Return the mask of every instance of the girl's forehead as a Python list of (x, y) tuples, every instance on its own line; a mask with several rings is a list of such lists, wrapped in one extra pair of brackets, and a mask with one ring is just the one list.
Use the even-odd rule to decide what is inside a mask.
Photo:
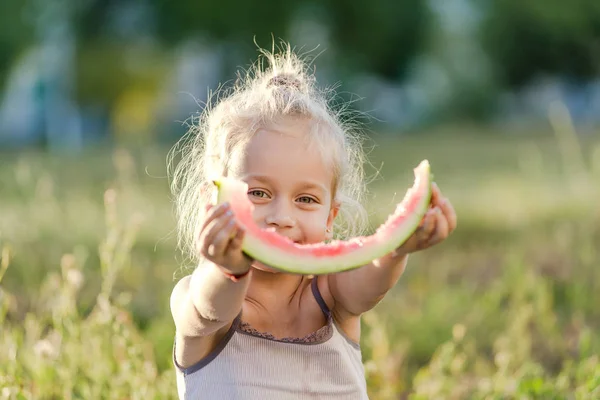
[(332, 168), (332, 157), (320, 149), (317, 141), (311, 140), (309, 132), (287, 128), (283, 130), (277, 129), (262, 129), (256, 132), (240, 152), (233, 157), (234, 175), (269, 175), (286, 179), (291, 179), (298, 175), (313, 180), (318, 180), (328, 187), (334, 178), (334, 168)]
[(245, 163), (250, 167), (256, 164), (267, 165), (292, 164), (325, 164), (323, 159), (307, 139), (307, 135), (300, 132), (282, 132), (273, 130), (263, 129), (256, 132), (247, 144), (244, 154)]

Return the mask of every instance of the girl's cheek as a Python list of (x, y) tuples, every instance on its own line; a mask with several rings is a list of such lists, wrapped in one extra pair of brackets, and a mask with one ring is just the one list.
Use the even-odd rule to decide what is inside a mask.
[(327, 216), (323, 217), (323, 216), (318, 217), (320, 218), (315, 218), (315, 219), (311, 221), (310, 226), (311, 236), (315, 237), (317, 239), (321, 240), (326, 236), (327, 232), (326, 233), (327, 225)]
[(253, 218), (255, 223), (260, 226), (264, 220), (265, 218), (265, 212), (264, 208), (259, 205), (255, 204), (254, 207), (253, 214)]

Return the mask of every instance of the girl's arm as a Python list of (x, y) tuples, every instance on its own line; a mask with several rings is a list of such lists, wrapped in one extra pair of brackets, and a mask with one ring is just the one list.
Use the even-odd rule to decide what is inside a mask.
[(199, 250), (208, 261), (198, 266), (192, 274), (180, 280), (173, 290), (170, 301), (172, 314), (176, 327), (178, 336), (186, 338), (203, 337), (212, 334), (231, 323), (241, 309), (250, 279), (250, 269), (251, 261), (242, 253), (241, 246), (243, 238), (243, 231), (235, 225), (235, 221), (228, 205), (224, 204), (220, 206), (209, 209), (199, 240)]
[(349, 271), (328, 276), (328, 286), (334, 301), (334, 308), (347, 314), (357, 316), (371, 309), (381, 301), (387, 293), (397, 282), (404, 271), (407, 263), (408, 255), (413, 252), (427, 248), (445, 240), (456, 227), (456, 215), (451, 204), (447, 199), (442, 197), (437, 185), (433, 184), (431, 206), (417, 230), (409, 240), (394, 252), (383, 257), (363, 267)]
[(178, 334), (183, 337), (200, 337), (209, 335), (231, 323), (240, 311), (244, 300), (250, 279), (249, 273), (235, 281), (226, 275), (221, 268), (209, 262), (200, 266), (190, 275), (185, 277), (178, 282), (172, 293), (170, 301), (171, 310)]

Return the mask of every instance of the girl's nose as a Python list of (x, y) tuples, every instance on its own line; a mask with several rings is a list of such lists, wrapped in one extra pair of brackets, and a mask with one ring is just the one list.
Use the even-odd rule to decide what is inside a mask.
[(271, 204), (272, 207), (265, 220), (266, 224), (270, 227), (285, 228), (289, 228), (294, 227), (295, 221), (291, 214), (291, 210), (281, 201), (276, 201)]
[(294, 227), (294, 220), (289, 215), (285, 215), (278, 213), (274, 213), (267, 216), (266, 221), (265, 221), (269, 227), (288, 228)]

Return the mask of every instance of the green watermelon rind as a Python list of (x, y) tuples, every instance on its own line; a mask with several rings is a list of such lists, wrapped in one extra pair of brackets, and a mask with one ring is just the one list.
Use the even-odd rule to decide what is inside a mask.
[[(315, 249), (320, 247), (323, 251), (338, 246), (343, 246), (348, 242), (355, 241), (359, 238), (353, 238), (346, 241), (338, 241), (309, 245), (300, 245), (288, 244), (296, 249), (307, 249), (305, 253), (295, 254), (266, 241), (260, 238), (258, 234), (263, 234), (253, 221), (242, 221), (245, 233), (242, 249), (249, 257), (276, 270), (283, 272), (306, 275), (318, 275), (336, 273), (359, 268), (371, 262), (392, 252), (402, 245), (416, 231), (430, 204), (432, 175), (428, 161), (424, 159), (415, 170), (415, 183), (398, 205), (395, 212), (371, 235), (360, 239), (373, 242), (353, 250), (347, 254), (331, 256), (314, 256)], [(236, 205), (232, 200), (235, 194), (239, 192), (241, 183), (230, 178), (223, 178), (213, 181), (217, 188), (217, 205), (229, 201), (240, 224), (241, 211), (236, 209)], [(413, 195), (420, 197), (412, 213), (403, 216), (397, 212), (403, 204), (408, 204)], [(393, 234), (383, 240), (384, 235), (383, 228), (396, 219), (402, 222), (402, 226), (392, 230)], [(253, 234), (253, 230), (258, 229), (257, 234)]]

